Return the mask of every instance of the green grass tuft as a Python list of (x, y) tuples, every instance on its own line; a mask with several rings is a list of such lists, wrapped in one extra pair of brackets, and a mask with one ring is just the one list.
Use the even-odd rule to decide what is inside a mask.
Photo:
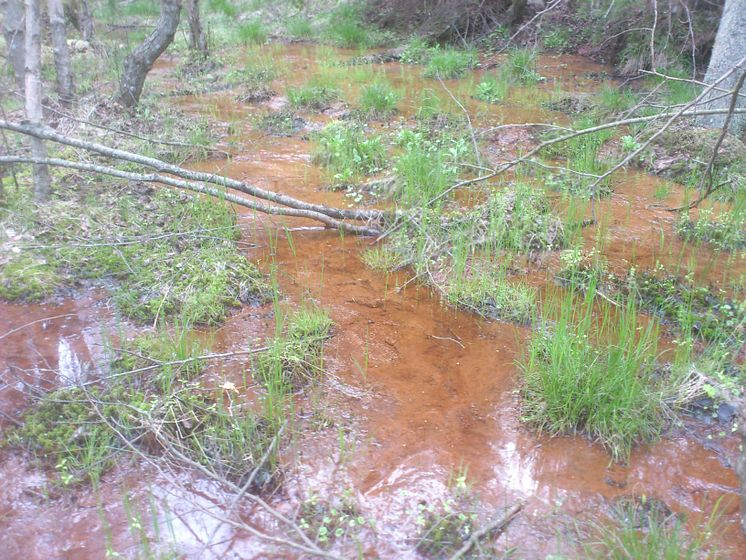
[(477, 63), (477, 57), (473, 51), (467, 51), (450, 48), (443, 49), (434, 49), (425, 68), (425, 76), (431, 78), (451, 79), (463, 77), (467, 71), (475, 67)]
[(378, 80), (364, 87), (361, 91), (359, 103), (361, 111), (368, 117), (379, 118), (386, 118), (397, 111), (397, 106), (400, 96), (393, 88), (389, 82), (382, 80)]
[(245, 45), (258, 45), (266, 43), (267, 39), (267, 32), (264, 26), (260, 20), (256, 20), (239, 24), (237, 30), (237, 36), (240, 42)]
[(287, 93), (288, 100), (292, 107), (299, 109), (306, 109), (321, 110), (340, 98), (340, 91), (336, 88), (324, 84), (317, 80), (313, 79), (303, 86), (288, 88)]
[(537, 430), (554, 435), (582, 433), (606, 446), (615, 461), (626, 461), (635, 443), (650, 442), (657, 438), (665, 425), (666, 411), (663, 389), (654, 374), (657, 349), (657, 326), (653, 320), (639, 327), (637, 309), (632, 301), (616, 310), (601, 304), (599, 317), (594, 316), (595, 285), (591, 285), (583, 301), (570, 292), (560, 301), (555, 295), (547, 301), (543, 318), (529, 345), (526, 357), (520, 365), (524, 374), (523, 403), (523, 419)]

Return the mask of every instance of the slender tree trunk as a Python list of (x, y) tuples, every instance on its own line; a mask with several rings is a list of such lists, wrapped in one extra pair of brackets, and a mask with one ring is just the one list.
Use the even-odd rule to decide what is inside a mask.
[(25, 57), (24, 53), (25, 41), (24, 5), (22, 0), (4, 0), (3, 5), (3, 31), (7, 49), (7, 55), (12, 67), (17, 88), (23, 92), (25, 81)]
[[(39, 126), (42, 122), (42, 90), (40, 66), (41, 52), (40, 17), (39, 0), (25, 0), (25, 101), (26, 117), (30, 124)], [(45, 202), (49, 196), (51, 181), (47, 164), (37, 164), (33, 166), (34, 194), (36, 202)], [(46, 146), (42, 140), (37, 138), (31, 138), (32, 155), (36, 158), (47, 158)]]
[[(705, 77), (705, 83), (712, 83), (732, 68), (746, 53), (746, 0), (726, 0), (717, 33), (710, 62)], [(712, 127), (724, 127), (726, 114), (710, 115), (699, 119), (700, 125)], [(735, 134), (746, 133), (746, 116), (737, 113), (732, 120), (729, 130)], [(731, 101), (730, 96), (723, 96), (718, 92), (713, 92), (710, 97), (720, 95), (721, 99), (705, 103), (705, 109), (714, 109), (727, 108)], [(735, 72), (719, 85), (723, 88), (733, 88), (746, 66), (744, 63), (740, 71)], [(738, 99), (737, 108), (746, 108), (746, 86), (740, 90), (741, 95)]]
[(206, 37), (201, 24), (200, 9), (199, 0), (187, 0), (187, 8), (189, 28), (189, 45), (191, 49), (207, 57), (208, 51)]
[(83, 40), (90, 42), (92, 40), (94, 32), (93, 24), (93, 20), (88, 0), (80, 0), (78, 11), (78, 22)]
[(134, 107), (139, 101), (147, 74), (156, 60), (172, 42), (179, 24), (181, 5), (181, 0), (161, 0), (161, 13), (155, 28), (151, 33), (125, 60), (123, 73), (119, 90), (115, 97), (115, 101), (126, 107)]
[(71, 104), (74, 97), (70, 55), (67, 43), (66, 24), (63, 8), (62, 0), (48, 0), (48, 6), (56, 76), (57, 91), (61, 104), (67, 106)]

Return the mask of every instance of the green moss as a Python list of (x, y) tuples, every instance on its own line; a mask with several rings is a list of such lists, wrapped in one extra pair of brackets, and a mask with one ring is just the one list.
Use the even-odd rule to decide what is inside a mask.
[(520, 282), (510, 283), (504, 273), (497, 272), (490, 269), (483, 271), (477, 267), (464, 278), (451, 279), (446, 291), (446, 297), (448, 302), (454, 305), (472, 310), (480, 315), (494, 319), (522, 324), (529, 324), (535, 314), (536, 290)]
[[(23, 426), (10, 433), (9, 440), (11, 444), (24, 445), (41, 460), (55, 468), (60, 483), (66, 486), (86, 480), (97, 483), (103, 473), (114, 464), (115, 456), (119, 449), (116, 435), (101, 419), (102, 414), (126, 432), (128, 421), (127, 408), (144, 409), (148, 406), (144, 395), (138, 392), (117, 393), (117, 397), (127, 403), (126, 407), (114, 403), (110, 395), (102, 399), (101, 390), (91, 389), (87, 395), (80, 389), (60, 389), (45, 396), (23, 416)], [(99, 399), (98, 412), (91, 402)]]
[(60, 278), (52, 261), (51, 265), (44, 256), (25, 253), (11, 257), (10, 261), (0, 266), (0, 298), (12, 301), (41, 301), (53, 294), (60, 285)]
[(24, 189), (13, 195), (9, 212), (0, 215), (5, 231), (12, 230), (22, 233), (25, 240), (34, 240), (35, 248), (18, 247), (19, 252), (9, 251), (10, 259), (0, 273), (0, 296), (9, 299), (40, 299), (54, 293), (57, 288), (77, 286), (84, 280), (115, 280), (113, 298), (125, 316), (145, 322), (177, 315), (187, 315), (192, 323), (216, 324), (226, 317), (232, 307), (263, 299), (270, 292), (257, 267), (239, 253), (235, 241), (240, 236), (234, 211), (227, 204), (211, 199), (190, 196), (169, 190), (129, 189), (114, 194), (111, 190), (92, 193), (82, 199), (74, 188), (59, 191), (50, 203), (39, 208), (29, 203), (30, 191)]

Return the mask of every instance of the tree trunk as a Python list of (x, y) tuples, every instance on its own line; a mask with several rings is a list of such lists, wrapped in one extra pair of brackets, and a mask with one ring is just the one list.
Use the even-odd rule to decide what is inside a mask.
[(72, 103), (73, 97), (73, 82), (71, 69), (70, 52), (67, 44), (66, 23), (63, 8), (62, 0), (48, 0), (48, 7), (55, 68), (56, 72), (56, 79), (57, 91), (61, 105), (68, 106)]
[(204, 31), (201, 24), (200, 9), (199, 0), (187, 0), (187, 8), (189, 28), (189, 48), (204, 56), (208, 55), (207, 43)]
[(738, 457), (736, 461), (736, 467), (735, 469), (739, 479), (740, 485), (741, 517), (741, 525), (743, 533), (746, 534), (746, 401), (741, 400), (738, 404), (737, 413), (737, 417), (741, 442), (741, 449)]
[[(726, 0), (715, 41), (711, 58), (705, 77), (705, 82), (712, 83), (735, 66), (746, 53), (746, 0)], [(724, 127), (726, 114), (711, 115), (698, 119), (701, 125), (711, 127)], [(722, 92), (713, 92), (709, 97), (721, 96), (721, 99), (706, 102), (705, 109), (727, 108), (731, 101), (730, 96), (722, 96)], [(732, 120), (729, 130), (735, 134), (746, 133), (746, 116), (737, 113)], [(740, 69), (733, 73), (719, 85), (724, 89), (729, 89), (734, 87), (742, 72), (746, 70), (746, 63)], [(746, 87), (742, 87), (736, 108), (746, 108)]]
[(25, 54), (24, 54), (25, 42), (24, 4), (22, 0), (4, 0), (3, 11), (4, 18), (3, 23), (3, 31), (7, 48), (7, 55), (12, 67), (17, 88), (23, 92), (25, 81)]
[[(42, 90), (40, 66), (41, 52), (40, 17), (39, 0), (25, 0), (25, 103), (26, 117), (31, 125), (41, 125), (43, 116), (42, 111)], [(33, 166), (34, 195), (36, 202), (45, 202), (49, 197), (51, 178), (46, 164), (38, 164)], [(31, 145), (32, 153), (35, 158), (47, 158), (46, 146), (42, 140), (37, 138), (31, 138)]]
[(93, 37), (93, 20), (89, 5), (88, 0), (80, 0), (77, 16), (80, 30), (83, 40), (90, 42)]
[(178, 27), (181, 7), (181, 0), (161, 0), (161, 13), (155, 28), (151, 33), (125, 60), (124, 69), (119, 90), (115, 97), (115, 101), (126, 107), (134, 107), (138, 102), (144, 85), (145, 79), (153, 64), (172, 42)]

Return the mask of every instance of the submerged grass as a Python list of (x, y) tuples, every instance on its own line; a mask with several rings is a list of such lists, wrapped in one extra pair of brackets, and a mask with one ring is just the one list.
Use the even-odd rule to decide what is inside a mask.
[(615, 507), (608, 524), (592, 523), (591, 530), (594, 535), (591, 540), (583, 545), (584, 555), (587, 559), (622, 560), (695, 560), (701, 558), (717, 558), (716, 544), (717, 508), (702, 525), (688, 531), (683, 520), (663, 505), (657, 506), (658, 502), (643, 496), (642, 500), (625, 500)]
[(666, 415), (665, 393), (661, 381), (654, 377), (658, 330), (654, 320), (640, 327), (636, 305), (631, 301), (616, 311), (601, 303), (598, 318), (594, 314), (595, 285), (591, 284), (583, 300), (569, 292), (562, 300), (553, 295), (546, 303), (540, 326), (532, 338), (526, 356), (520, 364), (524, 374), (523, 399), (523, 419), (538, 430), (554, 435), (582, 433), (606, 446), (615, 461), (627, 461), (634, 444), (656, 440), (665, 425)]
[(301, 389), (316, 380), (323, 369), (323, 343), (328, 338), (332, 322), (327, 312), (313, 307), (306, 307), (298, 310), (286, 318), (285, 333), (279, 332), (268, 344), (268, 350), (259, 356), (256, 363), (258, 375), (270, 392), (282, 395)]

